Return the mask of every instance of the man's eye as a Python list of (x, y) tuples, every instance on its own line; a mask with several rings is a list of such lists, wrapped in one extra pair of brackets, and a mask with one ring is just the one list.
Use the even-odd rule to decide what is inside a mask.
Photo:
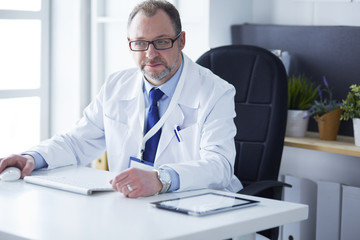
[(170, 40), (166, 39), (158, 39), (160, 40), (156, 40), (156, 44), (159, 45), (168, 45), (170, 42)]
[(146, 45), (146, 42), (140, 41), (139, 42), (135, 42), (135, 46), (141, 47)]

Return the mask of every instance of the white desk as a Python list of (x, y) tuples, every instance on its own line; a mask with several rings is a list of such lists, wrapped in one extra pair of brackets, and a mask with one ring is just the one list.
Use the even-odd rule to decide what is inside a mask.
[[(249, 198), (260, 200), (261, 204), (257, 206), (203, 217), (195, 217), (158, 209), (152, 207), (148, 203), (154, 201), (192, 194), (194, 191), (188, 192), (164, 194), (140, 199), (128, 199), (118, 192), (97, 193), (90, 196), (86, 196), (24, 183), (23, 179), (16, 182), (0, 182), (0, 239), (75, 239), (79, 240), (84, 239), (88, 240), (95, 239), (181, 239), (224, 239), (236, 236), (243, 236), (247, 239), (254, 238), (255, 232), (292, 222), (304, 220), (308, 215), (308, 207), (304, 205), (245, 196)], [(199, 190), (198, 193), (212, 190)]]

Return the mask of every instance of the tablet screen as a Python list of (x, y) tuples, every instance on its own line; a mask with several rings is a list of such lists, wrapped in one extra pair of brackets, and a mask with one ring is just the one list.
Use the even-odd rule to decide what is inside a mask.
[(251, 200), (237, 197), (214, 193), (206, 193), (204, 194), (196, 195), (187, 197), (172, 199), (156, 202), (151, 203), (156, 207), (169, 210), (187, 214), (192, 215), (199, 216), (236, 209), (256, 205), (258, 201)]

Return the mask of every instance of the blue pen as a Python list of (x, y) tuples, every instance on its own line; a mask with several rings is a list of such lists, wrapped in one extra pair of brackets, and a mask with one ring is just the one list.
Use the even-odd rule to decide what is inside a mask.
[(181, 143), (182, 139), (181, 136), (179, 132), (181, 130), (179, 126), (175, 126), (174, 129), (175, 135), (179, 143), (180, 141)]

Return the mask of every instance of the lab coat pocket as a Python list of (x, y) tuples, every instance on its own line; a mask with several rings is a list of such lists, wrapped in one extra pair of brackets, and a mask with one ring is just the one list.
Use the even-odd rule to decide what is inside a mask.
[(179, 134), (181, 138), (180, 142), (176, 140), (180, 151), (179, 155), (183, 158), (178, 160), (182, 161), (189, 161), (194, 160), (199, 158), (199, 147), (200, 149), (199, 142), (200, 136), (198, 124), (193, 124), (190, 126), (185, 128), (178, 131)]
[(122, 122), (117, 120), (111, 119), (105, 116), (104, 121), (107, 151), (108, 158), (109, 162), (109, 168), (117, 171), (121, 171), (127, 168), (129, 163), (130, 156), (138, 156), (139, 153), (142, 134), (141, 126), (140, 128), (137, 124), (131, 122), (127, 123)]
[(124, 148), (124, 144), (125, 144), (129, 136), (129, 129), (130, 129), (128, 125), (124, 123), (110, 118), (105, 116), (104, 119), (104, 128), (106, 143), (108, 154), (119, 157)]

